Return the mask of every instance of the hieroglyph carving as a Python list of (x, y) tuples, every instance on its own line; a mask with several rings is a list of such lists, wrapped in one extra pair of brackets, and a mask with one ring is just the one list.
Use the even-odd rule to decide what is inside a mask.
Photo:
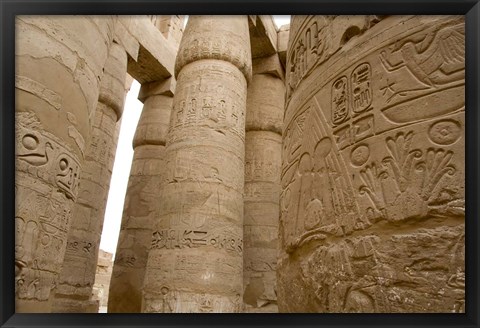
[[(286, 71), (288, 76), (287, 81), (287, 99), (289, 99), (301, 80), (311, 73), (313, 69), (327, 60), (335, 53), (352, 37), (363, 33), (368, 29), (379, 22), (384, 17), (375, 15), (363, 16), (359, 16), (355, 19), (347, 18), (342, 21), (342, 17), (322, 15), (307, 16), (298, 26), (292, 22)], [(352, 106), (362, 106), (361, 102), (367, 101), (367, 97), (372, 95), (365, 92), (368, 88), (365, 82), (365, 67), (360, 67), (357, 75), (352, 77), (354, 86), (352, 90), (355, 94), (356, 99)], [(343, 88), (341, 79), (338, 85), (339, 90)], [(295, 33), (300, 28), (301, 32)], [(351, 23), (345, 23), (349, 19)]]
[(56, 279), (66, 247), (65, 242), (72, 214), (71, 207), (77, 196), (79, 176), (79, 161), (70, 149), (66, 148), (56, 137), (42, 130), (41, 125), (32, 113), (17, 113), (16, 122), (16, 168), (17, 172), (16, 191), (16, 237), (15, 274), (17, 299), (45, 301), (49, 299), (51, 290), (56, 287)]
[[(283, 139), (283, 151), (280, 240), (282, 250), (278, 266), (279, 280), (279, 309), (287, 311), (340, 312), (464, 312), (464, 258), (465, 174), (464, 170), (465, 52), (464, 18), (459, 16), (399, 17), (388, 17), (364, 34), (370, 38), (368, 42), (360, 38), (348, 49), (312, 69), (304, 85), (299, 82), (287, 106)], [(306, 34), (309, 18), (297, 22), (298, 35)]]
[[(17, 143), (16, 156), (19, 164), (18, 170), (27, 172), (32, 175), (42, 179), (46, 182), (56, 186), (69, 199), (76, 200), (78, 189), (80, 166), (79, 161), (73, 153), (60, 142), (47, 134), (43, 134), (36, 130), (18, 123), (16, 131)], [(17, 121), (25, 121), (21, 113)]]

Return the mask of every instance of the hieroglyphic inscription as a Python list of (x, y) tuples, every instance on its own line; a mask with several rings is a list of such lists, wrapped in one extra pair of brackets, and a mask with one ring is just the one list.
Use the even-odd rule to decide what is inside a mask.
[(257, 179), (273, 181), (277, 180), (280, 175), (280, 166), (275, 161), (276, 156), (273, 153), (274, 149), (264, 149), (262, 154), (252, 151), (246, 155), (245, 170), (245, 181), (254, 181)]
[[(293, 88), (287, 109), (283, 157), (280, 234), (282, 251), (278, 263), (279, 308), (287, 312), (301, 311), (306, 308), (316, 312), (465, 312), (464, 240), (465, 190), (463, 169), (465, 44), (464, 17), (457, 16), (392, 18), (382, 21), (384, 31), (378, 25), (365, 36), (353, 29), (349, 35), (356, 38), (349, 48), (332, 55), (332, 59), (303, 76)], [(305, 17), (291, 36), (292, 44), (307, 31), (309, 19)], [(320, 135), (314, 127), (315, 116), (318, 112)], [(319, 143), (318, 150), (323, 156), (316, 156), (312, 144)], [(350, 26), (350, 17), (345, 17), (344, 26)]]
[(351, 95), (352, 109), (354, 113), (360, 113), (366, 111), (371, 104), (373, 99), (371, 83), (370, 82), (372, 73), (371, 72), (371, 66), (367, 63), (362, 63), (354, 69), (351, 75)]
[(181, 230), (177, 229), (161, 229), (163, 230), (153, 231), (152, 238), (151, 249), (159, 249), (166, 248), (164, 249), (187, 248), (195, 248), (209, 246), (235, 252), (242, 253), (243, 245), (242, 238), (225, 232), (214, 232), (216, 231), (209, 232), (196, 229), (185, 229)]
[(336, 142), (340, 150), (341, 150), (375, 134), (374, 115), (366, 115), (354, 120), (349, 124), (342, 125), (341, 127), (336, 128), (333, 132)]
[(289, 75), (287, 92), (290, 94), (301, 80), (314, 66), (314, 65), (323, 61), (329, 56), (330, 43), (327, 26), (333, 18), (332, 16), (312, 16), (314, 17), (308, 20), (308, 26), (303, 29), (303, 33), (297, 35), (294, 43), (289, 46), (290, 50), (289, 54), (289, 58), (287, 62), (287, 71)]
[(16, 127), (16, 167), (17, 171), (16, 188), (16, 226), (17, 230), (16, 239), (16, 293), (18, 299), (35, 299), (41, 301), (49, 300), (51, 290), (56, 287), (56, 281), (66, 247), (66, 238), (72, 217), (71, 208), (77, 196), (79, 179), (79, 161), (70, 149), (66, 148), (58, 138), (44, 130), (34, 114), (21, 112), (17, 114)]
[[(17, 124), (16, 128), (17, 146), (16, 153), (18, 170), (28, 172), (34, 176), (41, 178), (54, 185), (69, 198), (76, 200), (78, 190), (80, 165), (73, 153), (54, 137), (41, 133), (37, 130), (21, 124)], [(16, 122), (25, 122), (24, 115), (20, 114)]]
[[(172, 113), (172, 124), (176, 129), (176, 133), (168, 135), (171, 143), (179, 139), (183, 128), (187, 127), (202, 126), (209, 126), (223, 133), (230, 131), (244, 140), (245, 111), (244, 106), (246, 95), (239, 91), (246, 88), (245, 79), (238, 70), (232, 65), (228, 63), (211, 60), (195, 64), (195, 68), (188, 66), (180, 72)], [(219, 82), (218, 76), (225, 77), (226, 81)]]
[(348, 90), (348, 84), (347, 79), (344, 75), (335, 81), (332, 85), (332, 121), (334, 125), (338, 125), (344, 122), (349, 116)]

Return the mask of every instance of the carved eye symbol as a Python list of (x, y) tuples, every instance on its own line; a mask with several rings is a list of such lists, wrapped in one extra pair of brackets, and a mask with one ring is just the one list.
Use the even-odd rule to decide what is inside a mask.
[(62, 171), (65, 170), (68, 166), (68, 161), (65, 159), (61, 159), (59, 163), (60, 168)]
[(33, 135), (29, 134), (28, 134), (24, 136), (22, 140), (22, 143), (25, 148), (29, 150), (33, 150), (37, 148), (38, 144), (39, 143), (38, 138)]

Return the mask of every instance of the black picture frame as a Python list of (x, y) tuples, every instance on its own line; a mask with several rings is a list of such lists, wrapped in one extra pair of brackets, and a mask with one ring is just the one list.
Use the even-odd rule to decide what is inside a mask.
[[(2, 83), (0, 94), (2, 105), (0, 113), (0, 175), (0, 207), (1, 211), (0, 228), (0, 257), (1, 261), (0, 278), (0, 327), (56, 327), (60, 326), (91, 327), (220, 327), (227, 326), (244, 327), (284, 326), (299, 327), (358, 327), (362, 326), (401, 327), (479, 327), (480, 308), (479, 299), (479, 242), (480, 232), (478, 223), (479, 147), (479, 95), (480, 5), (477, 0), (406, 0), (402, 1), (374, 0), (342, 0), (334, 1), (312, 0), (282, 0), (278, 1), (256, 0), (167, 0), (121, 1), (117, 0), (87, 1), (36, 1), (0, 0), (1, 47), (0, 56), (1, 65), (0, 76)], [(93, 15), (116, 14), (120, 15), (167, 14), (262, 14), (283, 15), (306, 14), (460, 14), (466, 16), (466, 150), (466, 287), (466, 314), (207, 314), (15, 314), (14, 297), (14, 184), (15, 175), (14, 152), (14, 111), (15, 36), (14, 21), (15, 15), (43, 15)]]

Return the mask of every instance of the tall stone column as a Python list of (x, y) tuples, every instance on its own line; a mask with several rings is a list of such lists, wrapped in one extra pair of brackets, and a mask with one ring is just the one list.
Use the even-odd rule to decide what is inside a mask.
[(282, 141), (282, 132), (285, 92), (283, 69), (277, 54), (272, 56), (253, 60), (253, 74), (252, 83), (248, 86), (247, 101), (245, 154), (244, 243), (244, 292), (243, 299), (245, 312), (278, 312), (276, 290), (276, 270), (278, 250), (278, 229), (280, 213), (279, 208)]
[(141, 290), (145, 273), (148, 253), (151, 242), (152, 227), (158, 203), (160, 185), (164, 172), (164, 151), (173, 99), (174, 79), (173, 77), (165, 81), (146, 84), (142, 85), (139, 96), (144, 105), (134, 138), (133, 143), (134, 155), (126, 194), (121, 227), (109, 290), (108, 313), (139, 313), (141, 309)]
[(190, 16), (180, 46), (176, 62), (177, 85), (173, 103), (173, 109), (165, 154), (165, 177), (158, 200), (159, 207), (154, 226), (143, 290), (142, 312), (239, 312), (242, 304), (243, 236), (244, 138), (247, 83), (251, 76), (251, 59), (247, 16), (226, 17)]
[(106, 204), (118, 138), (117, 131), (117, 122), (122, 115), (125, 96), (125, 81), (127, 65), (127, 56), (123, 47), (114, 42), (111, 46), (100, 85), (99, 100), (93, 121), (92, 134), (89, 144), (86, 148), (83, 170), (78, 193), (78, 199), (72, 211), (72, 223), (68, 234), (67, 247), (60, 275), (57, 284), (57, 289), (52, 312), (98, 312), (98, 303), (91, 301), (92, 289), (94, 284), (100, 241), (103, 225)]
[[(122, 220), (110, 287), (108, 303), (108, 313), (139, 313), (141, 309), (141, 290), (145, 273), (148, 251), (150, 247), (153, 221), (158, 205), (157, 199), (164, 171), (164, 151), (172, 107), (173, 95), (175, 88), (175, 79), (172, 77), (165, 80), (147, 82), (142, 84), (138, 98), (144, 105), (137, 127), (133, 142), (134, 155), (126, 195)], [(155, 15), (151, 17), (152, 22), (159, 30), (173, 48), (178, 49), (181, 36), (184, 16), (163, 16)]]
[(15, 278), (16, 312), (50, 312), (56, 289), (58, 276), (67, 245), (67, 236), (74, 207), (77, 200), (78, 186), (82, 171), (86, 141), (90, 140), (91, 125), (98, 99), (99, 83), (113, 36), (114, 17), (79, 16), (71, 17), (53, 16), (17, 16), (16, 23), (16, 166), (15, 188), (16, 210), (15, 218), (16, 230)]
[(391, 16), (384, 18), (373, 16), (303, 16), (293, 18), (287, 60), (287, 100), (283, 141), (283, 154), (280, 238), (281, 248), (278, 275), (278, 299), (280, 312), (464, 312), (465, 292), (465, 134), (465, 37), (463, 16)]

